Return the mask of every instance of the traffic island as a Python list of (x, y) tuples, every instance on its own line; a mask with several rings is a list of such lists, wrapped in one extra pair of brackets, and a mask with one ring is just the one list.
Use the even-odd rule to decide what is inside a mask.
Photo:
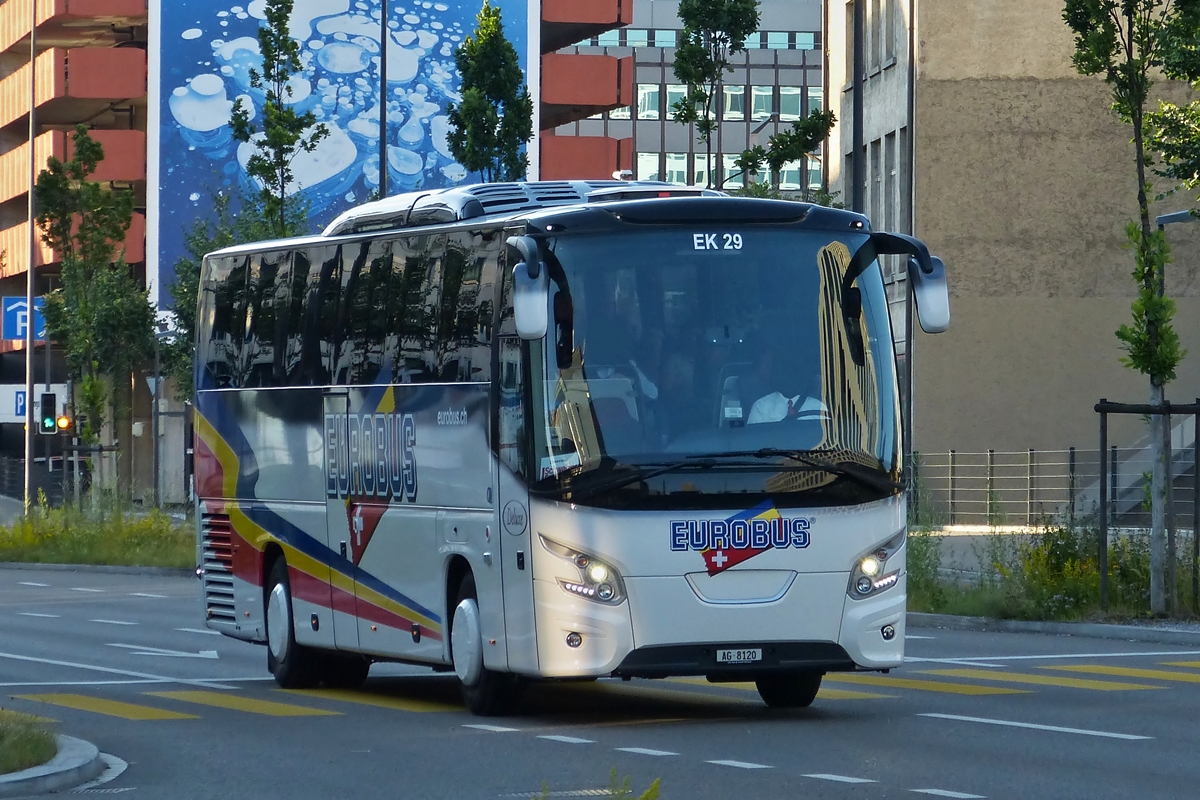
[(0, 775), (0, 798), (19, 797), (68, 789), (95, 778), (106, 768), (96, 746), (83, 740), (63, 735), (56, 735), (57, 753), (46, 763), (16, 772)]

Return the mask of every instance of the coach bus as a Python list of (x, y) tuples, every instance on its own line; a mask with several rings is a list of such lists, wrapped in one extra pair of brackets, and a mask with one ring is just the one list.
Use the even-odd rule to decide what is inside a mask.
[(504, 713), (529, 680), (705, 676), (711, 681), (754, 681), (769, 707), (807, 707), (828, 671), (887, 670), (902, 663), (906, 600), (902, 428), (892, 335), (879, 256), (905, 260), (923, 330), (940, 333), (950, 322), (944, 266), (915, 238), (871, 231), (865, 216), (809, 204), (742, 198), (652, 182), (544, 182), (481, 185), (407, 194), (364, 205), (339, 217), (319, 236), (233, 247), (205, 257), (198, 302), (194, 455), (199, 567), (208, 628), (266, 646), (268, 667), (282, 687), (360, 685), (374, 662), (403, 662), (457, 675), (467, 708), (480, 715)]

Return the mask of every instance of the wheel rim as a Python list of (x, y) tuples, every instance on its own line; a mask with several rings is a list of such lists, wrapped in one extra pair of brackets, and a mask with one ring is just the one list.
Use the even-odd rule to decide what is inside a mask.
[(451, 642), (455, 674), (465, 686), (473, 686), (477, 684), (482, 673), (482, 643), (478, 610), (475, 600), (471, 598), (464, 598), (456, 608), (452, 622)]
[(291, 624), (287, 591), (283, 583), (277, 583), (272, 589), (268, 599), (267, 608), (267, 624), (268, 642), (271, 653), (276, 660), (280, 662), (285, 661), (288, 653), (289, 635)]

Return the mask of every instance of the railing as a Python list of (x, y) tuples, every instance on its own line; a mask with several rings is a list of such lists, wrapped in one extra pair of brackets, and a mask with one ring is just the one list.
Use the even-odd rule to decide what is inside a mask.
[[(909, 495), (910, 519), (916, 525), (948, 525), (1025, 526), (1053, 520), (1069, 524), (1095, 519), (1099, 509), (1100, 467), (1099, 450), (1068, 449), (1060, 450), (914, 452)], [(1114, 446), (1109, 449), (1106, 473), (1110, 524), (1135, 528), (1150, 527), (1150, 514), (1146, 506), (1151, 462), (1147, 448), (1123, 449)], [(1171, 507), (1176, 527), (1193, 529), (1196, 523), (1192, 488), (1194, 480), (1194, 445), (1173, 449), (1170, 475), (1174, 476)]]

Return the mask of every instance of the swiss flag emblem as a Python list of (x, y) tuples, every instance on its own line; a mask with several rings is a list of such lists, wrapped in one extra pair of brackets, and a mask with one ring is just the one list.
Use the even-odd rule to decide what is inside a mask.
[(349, 499), (346, 504), (351, 550), (352, 564), (358, 566), (387, 506), (379, 503), (365, 503)]
[[(773, 548), (769, 545), (759, 548), (749, 547), (743, 548), (725, 547), (704, 549), (701, 553), (706, 565), (707, 571), (710, 576), (720, 573)], [(754, 508), (732, 516), (726, 522), (731, 524), (737, 521), (749, 521), (755, 519), (770, 521), (780, 519), (780, 514), (771, 502), (767, 501)]]

